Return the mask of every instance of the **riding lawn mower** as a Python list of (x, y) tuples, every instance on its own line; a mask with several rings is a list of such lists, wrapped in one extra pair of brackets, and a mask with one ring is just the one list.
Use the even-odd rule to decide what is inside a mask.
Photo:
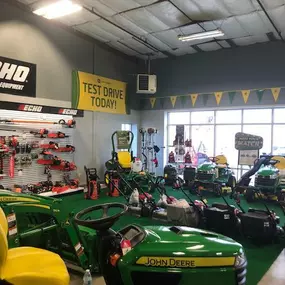
[[(226, 157), (221, 155), (211, 158), (207, 158), (209, 160), (198, 166), (196, 176), (194, 182), (192, 183), (192, 187), (196, 192), (196, 189), (201, 190), (206, 190), (214, 193), (219, 196), (221, 193), (230, 193), (236, 184), (236, 179), (231, 169), (228, 165)], [(222, 187), (222, 192), (220, 190)]]
[(133, 224), (126, 227), (116, 232), (110, 228), (127, 210), (127, 205), (116, 203), (97, 205), (87, 208), (76, 214), (71, 213), (67, 216), (63, 214), (61, 200), (34, 195), (16, 194), (9, 191), (1, 190), (0, 195), (1, 205), (9, 223), (9, 247), (15, 247), (33, 244), (57, 253), (64, 259), (83, 268), (102, 272), (107, 285), (130, 285), (153, 284), (158, 283), (184, 285), (191, 283), (199, 285), (208, 285), (210, 279), (212, 285), (226, 284), (231, 285), (246, 285), (246, 270), (247, 262), (242, 246), (230, 238), (211, 232), (192, 228), (175, 226), (151, 226), (145, 227)]

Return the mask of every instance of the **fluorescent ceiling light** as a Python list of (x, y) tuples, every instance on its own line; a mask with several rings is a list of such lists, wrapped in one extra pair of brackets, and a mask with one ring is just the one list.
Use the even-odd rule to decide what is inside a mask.
[(209, 38), (219, 37), (224, 36), (224, 32), (220, 31), (222, 30), (216, 29), (218, 30), (209, 31), (198, 33), (193, 34), (186, 36), (178, 36), (178, 39), (182, 41), (188, 41), (204, 39)]
[(34, 11), (32, 12), (34, 13), (45, 18), (49, 19), (53, 19), (61, 17), (80, 11), (82, 8), (80, 5), (76, 4), (69, 0), (61, 0), (52, 4), (45, 6)]

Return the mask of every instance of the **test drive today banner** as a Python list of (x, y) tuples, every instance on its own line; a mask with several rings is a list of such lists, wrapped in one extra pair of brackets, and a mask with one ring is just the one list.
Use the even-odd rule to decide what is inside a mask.
[(72, 79), (73, 83), (72, 108), (83, 110), (97, 111), (102, 112), (118, 114), (126, 114), (126, 83), (119, 81), (95, 75), (78, 71), (73, 71), (73, 77)]

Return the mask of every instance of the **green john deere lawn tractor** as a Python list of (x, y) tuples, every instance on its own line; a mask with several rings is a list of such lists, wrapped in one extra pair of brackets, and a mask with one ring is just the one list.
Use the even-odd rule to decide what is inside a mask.
[[(259, 159), (256, 160), (254, 165), (249, 171), (244, 174), (241, 178), (242, 183), (246, 185), (245, 197), (248, 202), (252, 202), (257, 198), (263, 198), (278, 201), (284, 203), (285, 199), (285, 175), (284, 171), (285, 167), (285, 158), (281, 156), (267, 155), (261, 155)], [(251, 179), (251, 177), (255, 174), (254, 186), (248, 187)], [(242, 187), (238, 186), (240, 187), (242, 191)], [(239, 186), (241, 183), (238, 183)]]
[(60, 254), (62, 258), (85, 269), (90, 268), (96, 272), (99, 267), (108, 285), (127, 285), (154, 284), (158, 283), (184, 285), (189, 284), (204, 285), (213, 284), (242, 285), (246, 284), (246, 269), (247, 263), (242, 246), (233, 240), (220, 234), (192, 228), (175, 226), (143, 226), (132, 224), (116, 232), (111, 229), (112, 225), (128, 210), (125, 204), (113, 203), (97, 205), (87, 208), (76, 214), (65, 215), (61, 208), (61, 199), (56, 199), (39, 197), (35, 195), (17, 194), (1, 190), (0, 195), (1, 206), (6, 214), (9, 225), (9, 246), (13, 247), (29, 245), (45, 248)]
[(209, 158), (209, 160), (198, 166), (197, 171), (194, 182), (192, 187), (194, 191), (207, 190), (213, 192), (217, 195), (220, 195), (220, 193), (227, 193), (231, 192), (234, 188), (236, 184), (236, 179), (232, 170), (228, 165), (226, 157), (222, 155), (220, 155), (213, 158)]

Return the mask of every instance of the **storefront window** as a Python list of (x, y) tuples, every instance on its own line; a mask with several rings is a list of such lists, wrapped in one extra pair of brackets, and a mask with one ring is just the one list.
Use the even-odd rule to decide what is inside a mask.
[(217, 111), (216, 114), (216, 123), (219, 124), (234, 124), (241, 123), (242, 111), (240, 110), (224, 110), (222, 111)]
[(252, 109), (248, 110), (244, 110), (243, 119), (243, 123), (259, 123), (257, 124), (264, 123), (271, 123), (272, 117), (272, 109)]
[(277, 108), (279, 109), (275, 109), (274, 112), (274, 123), (285, 123), (285, 108)]
[(285, 125), (276, 125), (274, 126), (273, 127), (273, 146), (272, 150), (274, 155), (280, 155), (285, 156), (285, 146), (284, 141), (285, 129)]
[(191, 124), (214, 124), (214, 111), (204, 111), (200, 112), (192, 112), (191, 115)]
[(190, 112), (173, 112), (169, 113), (169, 124), (189, 124), (190, 122)]

